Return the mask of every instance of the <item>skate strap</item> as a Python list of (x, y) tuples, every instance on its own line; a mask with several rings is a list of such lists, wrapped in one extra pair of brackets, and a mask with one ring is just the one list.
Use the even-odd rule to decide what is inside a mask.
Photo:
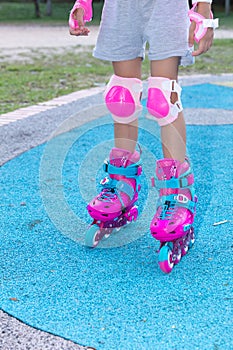
[(153, 183), (158, 189), (171, 188), (173, 189), (186, 188), (192, 185), (194, 182), (193, 174), (191, 173), (187, 174), (185, 174), (185, 175), (178, 178), (172, 178), (168, 180), (162, 180), (154, 179)]
[(165, 201), (166, 202), (170, 202), (174, 207), (180, 207), (185, 208), (189, 210), (193, 213), (195, 212), (196, 205), (196, 201), (191, 200), (186, 196), (182, 194), (171, 194), (173, 195), (161, 196), (158, 202), (158, 207), (160, 206), (164, 206)]
[(117, 180), (109, 178), (105, 178), (105, 179), (101, 181), (101, 184), (104, 188), (102, 192), (101, 193), (101, 197), (102, 199), (111, 201), (111, 198), (115, 195), (117, 195), (123, 207), (125, 207), (120, 192), (126, 193), (128, 197), (132, 200), (134, 196), (135, 192), (132, 186), (125, 182), (120, 180)]
[(116, 186), (117, 191), (123, 192), (129, 196), (130, 200), (132, 200), (134, 196), (134, 192), (135, 192), (132, 186), (131, 186), (125, 182), (123, 181), (117, 181)]
[[(121, 203), (123, 208), (125, 208), (121, 193), (125, 193), (129, 197), (130, 201), (132, 200), (135, 195), (135, 190), (133, 185), (131, 185), (122, 179), (116, 179), (107, 177), (101, 181), (101, 185), (105, 188), (104, 189), (101, 194), (102, 196), (107, 196), (110, 201), (112, 196), (117, 195), (117, 196)], [(105, 161), (103, 165), (104, 171), (111, 175), (117, 175), (124, 176), (127, 178), (133, 178), (136, 182), (136, 188), (139, 188), (140, 178), (142, 171), (142, 167), (139, 162), (132, 164), (126, 167), (119, 167), (112, 165), (109, 161)]]
[(131, 177), (133, 178), (142, 174), (142, 168), (140, 164), (138, 163), (136, 163), (126, 167), (117, 167), (109, 163), (109, 161), (106, 161), (103, 165), (103, 170), (109, 174), (114, 175), (122, 175), (127, 177)]

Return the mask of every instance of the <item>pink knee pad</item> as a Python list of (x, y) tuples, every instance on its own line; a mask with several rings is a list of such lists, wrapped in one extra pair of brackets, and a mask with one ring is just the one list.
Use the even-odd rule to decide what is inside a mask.
[[(154, 116), (160, 126), (168, 125), (174, 121), (178, 117), (178, 113), (183, 110), (182, 105), (180, 99), (181, 92), (181, 88), (175, 80), (171, 80), (167, 78), (159, 77), (149, 77), (148, 93), (147, 108), (150, 114)], [(173, 104), (170, 99), (172, 91), (173, 92), (177, 93), (177, 101)]]
[(140, 112), (141, 112), (142, 108), (140, 101), (141, 94), (142, 90), (142, 81), (136, 78), (125, 78), (113, 75), (110, 80), (105, 91), (104, 96), (107, 108), (111, 113), (113, 118), (116, 122), (125, 124), (133, 121), (137, 119)]

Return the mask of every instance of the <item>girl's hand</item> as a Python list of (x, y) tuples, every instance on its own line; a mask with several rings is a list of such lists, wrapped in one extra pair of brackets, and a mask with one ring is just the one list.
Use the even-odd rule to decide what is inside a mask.
[(75, 19), (76, 19), (78, 23), (78, 27), (75, 29), (70, 28), (70, 34), (72, 35), (79, 36), (84, 35), (82, 36), (87, 36), (89, 34), (90, 30), (86, 27), (85, 26), (83, 18), (84, 14), (84, 10), (81, 8), (77, 8), (73, 15)]
[[(208, 28), (206, 33), (204, 37), (199, 41), (197, 49), (192, 53), (193, 56), (197, 56), (202, 54), (208, 51), (212, 45), (214, 36), (214, 32), (213, 28)], [(197, 12), (206, 18), (210, 19), (210, 13), (211, 9), (209, 4), (207, 3), (199, 3), (198, 6)], [(196, 25), (196, 24), (193, 20), (192, 22), (189, 31), (189, 44), (191, 48), (194, 44), (194, 33)]]
[[(208, 51), (212, 45), (213, 40), (214, 36), (214, 32), (213, 28), (208, 28), (206, 33), (204, 37), (202, 38), (198, 44), (198, 48), (194, 51), (192, 53), (193, 56), (197, 56), (202, 54)], [(191, 48), (194, 44), (194, 34), (195, 26), (196, 26), (195, 22), (192, 22), (191, 26), (190, 24), (189, 37), (189, 44)]]

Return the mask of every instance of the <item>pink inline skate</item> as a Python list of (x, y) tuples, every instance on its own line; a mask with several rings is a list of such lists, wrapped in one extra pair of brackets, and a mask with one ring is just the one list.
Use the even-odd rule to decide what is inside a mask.
[(170, 273), (175, 265), (180, 261), (181, 257), (185, 255), (189, 249), (193, 244), (195, 240), (193, 225), (195, 214), (197, 199), (195, 195), (193, 184), (194, 184), (194, 178), (190, 166), (189, 161), (186, 159), (184, 163), (171, 159), (164, 159), (157, 161), (156, 172), (156, 179), (153, 179), (152, 185), (155, 185), (159, 190), (159, 201), (158, 201), (156, 213), (151, 223), (150, 229), (152, 235), (155, 239), (160, 241), (160, 246), (158, 259), (161, 270), (166, 273)]
[(88, 247), (96, 247), (102, 238), (106, 238), (111, 234), (114, 229), (118, 229), (130, 222), (137, 219), (138, 211), (136, 204), (138, 197), (138, 193), (140, 189), (140, 176), (142, 172), (142, 168), (140, 162), (140, 153), (136, 151), (132, 153), (126, 150), (117, 148), (113, 148), (110, 153), (109, 161), (104, 162), (104, 170), (110, 175), (101, 181), (103, 188), (99, 195), (98, 195), (88, 204), (87, 208), (88, 212), (93, 219), (93, 221), (85, 236), (85, 242)]

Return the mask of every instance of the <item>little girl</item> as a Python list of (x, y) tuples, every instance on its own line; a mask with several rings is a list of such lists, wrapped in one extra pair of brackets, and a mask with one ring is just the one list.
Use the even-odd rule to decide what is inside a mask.
[[(217, 25), (211, 13), (211, 0), (193, 1), (193, 8), (189, 10), (188, 0), (105, 0), (97, 43), (93, 53), (96, 58), (111, 61), (114, 73), (107, 86), (104, 95), (106, 105), (112, 115), (114, 122), (115, 147), (110, 151), (109, 160), (103, 167), (109, 176), (102, 181), (103, 189), (87, 206), (88, 211), (94, 221), (86, 237), (87, 245), (94, 247), (102, 237), (109, 234), (116, 227), (121, 227), (138, 216), (135, 204), (139, 197), (141, 172), (140, 153), (136, 149), (138, 134), (138, 116), (141, 111), (141, 96), (142, 90), (141, 71), (142, 63), (145, 53), (145, 44), (150, 44), (148, 53), (151, 75), (148, 80), (148, 90), (147, 109), (161, 128), (161, 139), (164, 158), (157, 161), (155, 182), (160, 195), (155, 214), (150, 226), (151, 233), (160, 242), (159, 265), (164, 272), (169, 273), (187, 251), (194, 241), (193, 223), (197, 199), (194, 192), (194, 179), (189, 160), (186, 156), (186, 131), (182, 105), (180, 98), (181, 90), (178, 81), (178, 66), (192, 64), (195, 57), (209, 50), (213, 40), (213, 30)], [(92, 19), (92, 0), (77, 0), (70, 14), (69, 23), (71, 35), (89, 35), (89, 30), (84, 23)], [(197, 49), (193, 51), (194, 40), (198, 43)]]

